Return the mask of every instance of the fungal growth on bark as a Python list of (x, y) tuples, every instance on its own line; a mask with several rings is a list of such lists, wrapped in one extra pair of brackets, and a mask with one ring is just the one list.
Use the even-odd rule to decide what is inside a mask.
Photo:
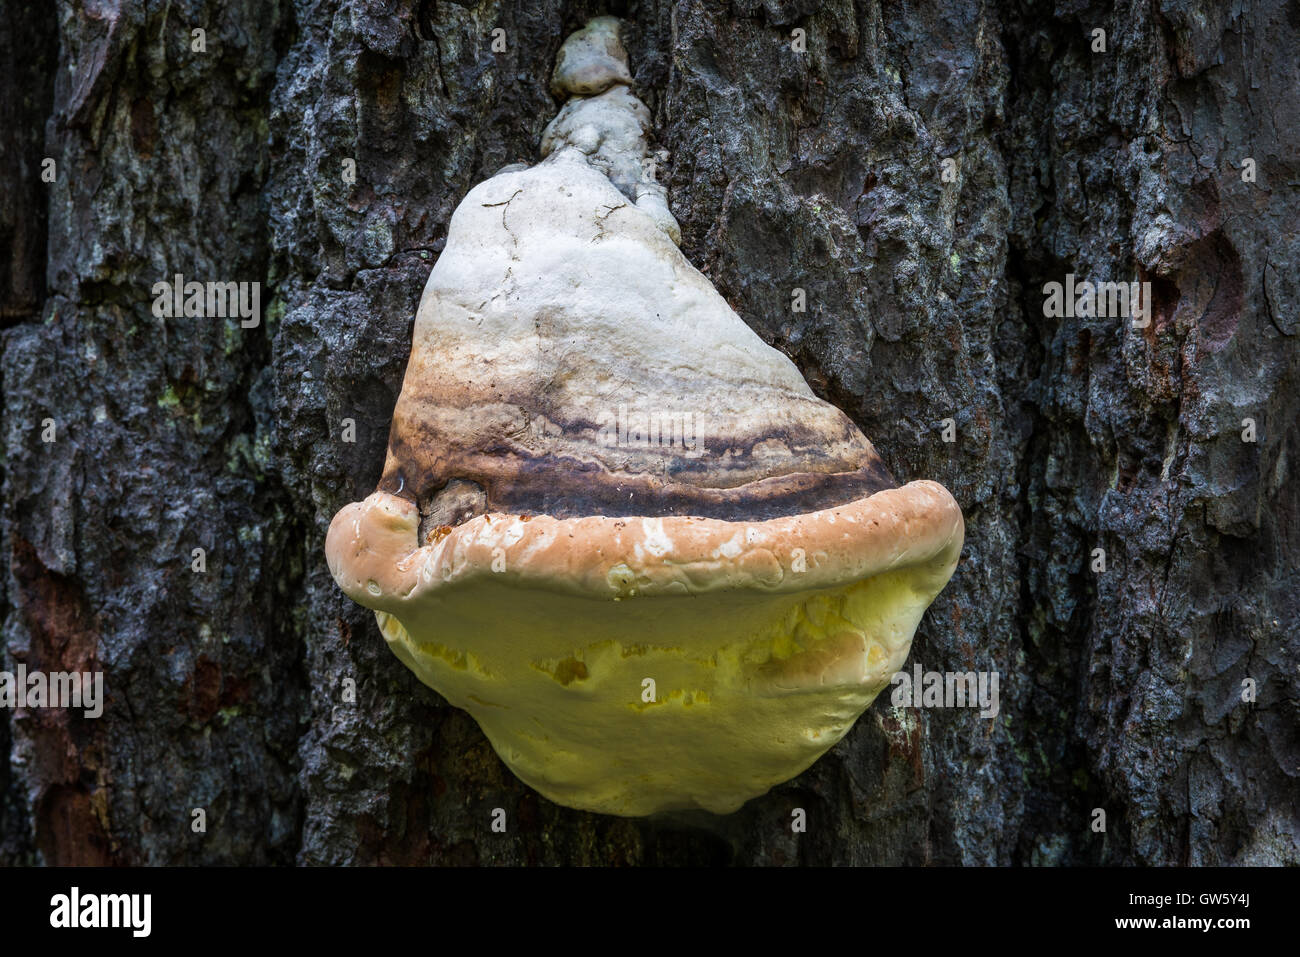
[(698, 807), (723, 814), (801, 772), (842, 737), (904, 662), (919, 619), (955, 569), (963, 538), (962, 512), (943, 486), (924, 480), (897, 487), (871, 443), (841, 411), (815, 396), (791, 361), (759, 339), (678, 249), (679, 231), (649, 162), (649, 111), (635, 95), (616, 19), (599, 17), (566, 41), (557, 60), (552, 89), (569, 99), (544, 133), (539, 164), (508, 168), (472, 189), (457, 209), (418, 309), (409, 366), (394, 414), (384, 475), (375, 494), (338, 512), (325, 545), (331, 573), (348, 596), (374, 610), (391, 649), (421, 680), (474, 716), (498, 753), (523, 781), (563, 805), (624, 816)]

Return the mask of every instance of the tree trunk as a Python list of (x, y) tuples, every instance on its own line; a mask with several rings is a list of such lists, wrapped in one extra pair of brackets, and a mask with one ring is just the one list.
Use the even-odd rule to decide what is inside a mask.
[[(3, 669), (103, 671), (105, 713), (0, 709), (0, 863), (528, 863), (1155, 864), (1300, 863), (1300, 503), (1295, 476), (1300, 405), (1300, 194), (1300, 2), (1155, 1), (1122, 5), (781, 0), (619, 3), (332, 0), (92, 0), (8, 5), (0, 20), (0, 46), (10, 70), (0, 87), (3, 368)], [(342, 596), (323, 561), (323, 536), (334, 511), (375, 488), (407, 356), (415, 307), (456, 205), (472, 186), (511, 161), (535, 162), (541, 130), (558, 109), (547, 82), (563, 36), (604, 11), (621, 16), (639, 94), (651, 108), (683, 251), (767, 342), (791, 356), (814, 388), (862, 426), (899, 480), (940, 480), (963, 505), (968, 541), (955, 577), (924, 618), (908, 661), (935, 671), (998, 671), (1001, 713), (892, 707), (887, 691), (812, 769), (733, 814), (624, 819), (571, 811), (541, 798), (508, 773), (472, 720), (419, 683), (387, 650), (371, 614)], [(261, 320), (155, 317), (153, 285), (174, 278), (261, 283)], [(1115, 316), (1045, 315), (1045, 283), (1147, 281), (1150, 325)], [(495, 807), (507, 810), (508, 834), (491, 833)], [(791, 833), (792, 809), (806, 809), (807, 833)]]

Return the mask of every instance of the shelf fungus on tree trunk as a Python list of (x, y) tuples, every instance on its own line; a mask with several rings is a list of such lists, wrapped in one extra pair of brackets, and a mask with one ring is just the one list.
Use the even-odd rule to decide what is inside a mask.
[(897, 488), (872, 445), (841, 411), (816, 397), (790, 360), (760, 340), (677, 249), (678, 229), (648, 162), (649, 111), (635, 96), (615, 20), (600, 17), (565, 41), (552, 85), (569, 100), (545, 132), (539, 164), (508, 168), (472, 189), (453, 215), (446, 245), (424, 289), (380, 488), (333, 518), (326, 545), (329, 568), (345, 593), (374, 611), (391, 650), (427, 684), (475, 717), (499, 755), (523, 781), (559, 804), (621, 816), (697, 807), (723, 814), (801, 772), (841, 738), (904, 662), (917, 623), (955, 568), (964, 535), (960, 508), (942, 485), (922, 480)]

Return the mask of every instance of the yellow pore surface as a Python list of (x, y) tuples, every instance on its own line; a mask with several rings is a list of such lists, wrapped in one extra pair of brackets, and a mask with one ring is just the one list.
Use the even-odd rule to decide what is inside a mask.
[(937, 589), (933, 573), (913, 568), (889, 571), (833, 589), (772, 594), (755, 589), (605, 600), (513, 585), (485, 576), (403, 610), (401, 620), (384, 612), (375, 613), (390, 648), (421, 680), (476, 719), (502, 760), (527, 784), (558, 804), (609, 814), (635, 816), (693, 807), (723, 814), (801, 772), (840, 739), (904, 662), (917, 624)]

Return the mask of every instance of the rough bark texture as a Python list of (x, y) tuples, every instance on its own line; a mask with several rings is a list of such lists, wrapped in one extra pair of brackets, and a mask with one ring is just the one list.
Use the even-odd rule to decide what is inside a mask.
[[(1151, 0), (1118, 4), (910, 2), (457, 3), (428, 0), (97, 0), (81, 3), (8, 3), (0, 17), (0, 160), (0, 318), (3, 322), (3, 668), (103, 669), (109, 701), (104, 716), (0, 709), (0, 863), (1300, 863), (1300, 500), (1298, 494), (1300, 271), (1300, 3)], [(934, 478), (955, 492), (968, 520), (964, 561), (922, 624), (910, 659), (932, 670), (999, 670), (1001, 714), (891, 708), (883, 697), (813, 769), (727, 818), (616, 819), (568, 811), (539, 798), (506, 771), (472, 721), (423, 686), (386, 650), (371, 615), (341, 596), (323, 563), (322, 536), (336, 508), (373, 490), (408, 350), (414, 308), (455, 206), (472, 185), (511, 161), (534, 161), (542, 128), (558, 108), (547, 82), (562, 37), (602, 11), (626, 17), (633, 72), (670, 159), (660, 168), (687, 252), (747, 321), (870, 435), (898, 479)], [(1142, 331), (1117, 318), (1044, 318), (1042, 284), (1078, 277), (1152, 282), (1154, 321)], [(178, 273), (197, 280), (261, 281), (263, 322), (153, 317), (151, 286)], [(507, 809), (509, 832), (491, 833), (492, 808)], [(794, 807), (807, 809), (808, 833), (790, 833)], [(206, 549), (207, 573), (191, 572), (193, 548)], [(791, 312), (793, 289), (806, 289), (808, 311)], [(1257, 682), (1258, 701), (1241, 702), (1242, 679)], [(206, 809), (207, 833), (191, 830), (193, 808)], [(1090, 571), (1092, 549), (1105, 548), (1106, 572)], [(41, 181), (43, 157), (57, 160), (55, 182)], [(790, 49), (793, 29), (806, 30), (807, 53)]]

